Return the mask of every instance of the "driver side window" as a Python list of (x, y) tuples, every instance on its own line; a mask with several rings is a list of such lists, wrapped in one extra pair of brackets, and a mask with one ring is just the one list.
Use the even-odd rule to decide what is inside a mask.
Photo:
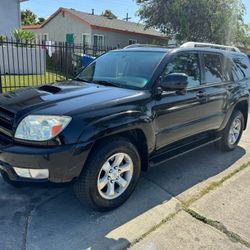
[(188, 88), (196, 87), (200, 85), (201, 83), (201, 73), (200, 68), (199, 57), (197, 53), (184, 53), (176, 56), (173, 60), (169, 62), (165, 69), (163, 73), (163, 77), (162, 79), (166, 77), (168, 75), (174, 73), (185, 73), (188, 77)]

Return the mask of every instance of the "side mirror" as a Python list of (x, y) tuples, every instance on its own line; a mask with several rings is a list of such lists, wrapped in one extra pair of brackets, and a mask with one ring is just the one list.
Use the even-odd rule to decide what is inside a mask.
[(168, 91), (180, 91), (185, 90), (188, 84), (188, 77), (186, 74), (182, 73), (174, 73), (167, 75), (162, 81), (160, 84), (163, 90)]

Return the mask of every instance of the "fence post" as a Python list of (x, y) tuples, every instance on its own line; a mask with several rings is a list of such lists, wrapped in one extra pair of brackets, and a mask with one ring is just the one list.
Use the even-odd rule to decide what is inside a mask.
[[(1, 67), (1, 63), (0, 66), (0, 94), (3, 93), (2, 79), (2, 74)], [(4, 64), (4, 61), (3, 62)]]
[(68, 80), (68, 44), (66, 41), (65, 45), (65, 49), (66, 59), (65, 61), (66, 65), (66, 80)]

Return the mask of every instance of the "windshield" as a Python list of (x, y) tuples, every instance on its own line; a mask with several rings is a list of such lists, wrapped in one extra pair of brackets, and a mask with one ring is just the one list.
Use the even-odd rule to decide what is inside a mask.
[(105, 54), (88, 66), (78, 75), (77, 79), (81, 79), (86, 81), (100, 83), (109, 83), (119, 87), (141, 89), (145, 87), (149, 82), (156, 68), (162, 59), (165, 54), (162, 52), (138, 52), (120, 51), (116, 51)]

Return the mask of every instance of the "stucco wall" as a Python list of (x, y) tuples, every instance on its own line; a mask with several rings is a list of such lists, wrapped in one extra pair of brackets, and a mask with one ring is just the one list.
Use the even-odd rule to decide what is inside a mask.
[(87, 33), (91, 35), (91, 31), (90, 27), (82, 23), (81, 23), (74, 18), (73, 18), (66, 13), (63, 15), (60, 13), (41, 29), (35, 29), (30, 31), (32, 31), (36, 34), (39, 39), (42, 35), (47, 33), (50, 41), (65, 42), (66, 40), (66, 34), (70, 33), (74, 33), (75, 35), (75, 43), (81, 43), (82, 41), (82, 33)]
[(0, 35), (11, 36), (13, 30), (20, 27), (20, 8), (19, 1), (17, 0), (0, 0)]
[(137, 40), (137, 43), (144, 44), (150, 44), (154, 42), (154, 40), (159, 40), (160, 42), (160, 39), (157, 39), (141, 35), (132, 34), (119, 32), (115, 32), (102, 30), (96, 30), (94, 28), (92, 32), (94, 36), (95, 34), (99, 35), (103, 35), (104, 37), (104, 42), (105, 46), (110, 46), (117, 47), (118, 45), (122, 48), (129, 45), (129, 39)]
[(82, 34), (84, 33), (89, 34), (90, 39), (89, 42), (92, 47), (94, 42), (93, 35), (104, 35), (104, 46), (109, 46), (116, 47), (119, 45), (121, 48), (127, 46), (129, 43), (129, 39), (135, 39), (139, 43), (145, 43), (143, 44), (151, 43), (157, 40), (161, 41), (161, 39), (157, 39), (145, 36), (119, 32), (115, 32), (103, 30), (92, 29), (87, 25), (66, 13), (64, 15), (61, 13), (58, 15), (47, 24), (43, 28), (31, 30), (36, 34), (38, 38), (41, 38), (43, 34), (47, 34), (50, 41), (66, 42), (66, 33), (74, 33), (75, 43), (82, 43)]

